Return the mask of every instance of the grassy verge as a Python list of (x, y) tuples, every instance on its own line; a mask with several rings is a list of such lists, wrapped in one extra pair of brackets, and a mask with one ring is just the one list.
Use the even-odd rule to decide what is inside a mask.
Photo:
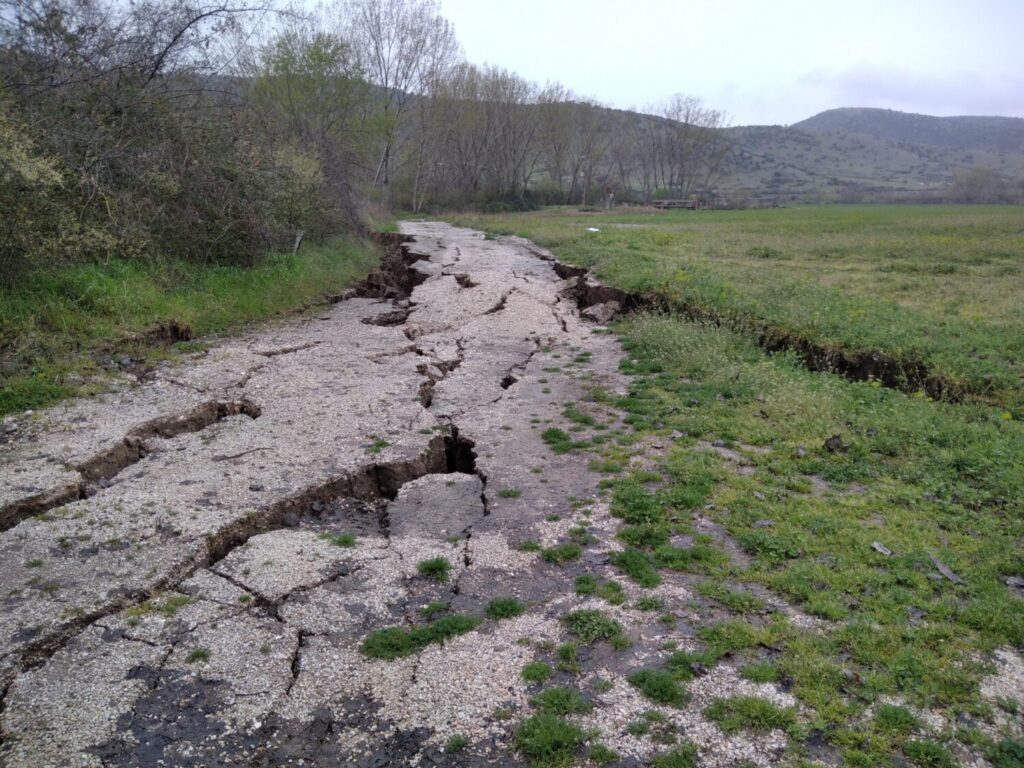
[[(254, 267), (212, 266), (181, 262), (159, 263), (114, 261), (103, 264), (74, 265), (32, 272), (22, 277), (15, 286), (0, 290), (0, 414), (40, 407), (74, 394), (85, 393), (96, 386), (97, 377), (112, 367), (111, 354), (152, 360), (174, 352), (171, 348), (133, 337), (170, 320), (189, 327), (195, 336), (227, 331), (313, 304), (362, 278), (376, 262), (377, 249), (354, 239), (340, 239), (325, 245), (304, 247), (300, 254), (268, 254)], [(186, 351), (201, 348), (196, 342), (183, 342), (177, 349)]]
[[(743, 700), (718, 702), (706, 715), (733, 728), (785, 727), (793, 732), (799, 757), (802, 738), (826, 739), (848, 766), (953, 765), (954, 753), (1001, 754), (1023, 748), (1004, 724), (1017, 716), (1013, 703), (984, 700), (978, 684), (993, 668), (986, 654), (998, 648), (1024, 645), (1024, 599), (1006, 580), (1024, 575), (1024, 473), (1024, 425), (987, 406), (933, 402), (888, 389), (807, 371), (790, 355), (766, 355), (751, 338), (729, 330), (665, 316), (640, 315), (618, 328), (628, 354), (621, 367), (632, 378), (629, 396), (603, 399), (625, 412), (635, 440), (649, 435), (672, 445), (655, 472), (623, 472), (606, 483), (612, 494), (612, 513), (623, 521), (619, 534), (649, 575), (683, 573), (698, 593), (728, 609), (734, 618), (699, 629), (706, 650), (669, 663), (678, 680), (692, 676), (691, 661), (704, 666), (730, 654), (750, 679), (778, 681), (792, 691), (808, 713), (806, 728), (792, 728), (792, 715)], [(694, 534), (690, 545), (671, 546), (668, 534), (693, 533), (689, 513), (711, 517), (743, 551), (746, 561), (728, 558), (722, 542)], [(621, 461), (621, 446), (607, 442), (604, 434), (577, 424), (573, 450), (587, 449)], [(790, 620), (740, 590), (756, 585), (768, 588), (811, 619)], [(942, 727), (924, 726), (924, 710), (942, 715)], [(630, 563), (618, 564), (630, 576)]]
[(457, 217), (457, 223), (497, 232), (522, 234), (550, 248), (565, 262), (591, 267), (600, 278), (623, 289), (658, 297), (695, 314), (722, 318), (730, 327), (813, 344), (824, 350), (836, 350), (864, 360), (878, 354), (939, 376), (951, 392), (965, 392), (979, 400), (1003, 406), (1013, 415), (1024, 418), (1024, 229), (1020, 208), (972, 206), (919, 207), (899, 206), (834, 206), (755, 211), (581, 213), (571, 209), (550, 209), (538, 213)]

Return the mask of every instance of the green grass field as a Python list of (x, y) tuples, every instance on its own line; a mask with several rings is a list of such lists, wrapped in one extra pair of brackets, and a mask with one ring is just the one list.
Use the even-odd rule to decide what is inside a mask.
[[(719, 604), (732, 617), (697, 630), (704, 646), (666, 667), (683, 683), (693, 676), (691, 661), (707, 666), (726, 655), (751, 678), (780, 681), (804, 707), (786, 764), (807, 765), (815, 738), (848, 766), (956, 766), (960, 754), (984, 755), (997, 768), (1019, 767), (1024, 745), (1013, 725), (1021, 716), (1015, 703), (983, 699), (979, 682), (993, 672), (990, 651), (1024, 646), (1024, 596), (1012, 584), (1024, 575), (1024, 427), (1022, 416), (1024, 210), (1013, 208), (834, 208), (768, 211), (582, 214), (564, 209), (517, 215), (458, 217), (458, 223), (534, 237), (566, 262), (592, 266), (605, 281), (630, 290), (710, 305), (724, 322), (694, 321), (686, 312), (639, 313), (615, 325), (627, 353), (621, 368), (632, 380), (625, 398), (594, 390), (591, 399), (625, 412), (630, 433), (615, 437), (567, 416), (565, 438), (552, 449), (591, 451), (600, 466), (615, 467), (606, 483), (629, 555), (613, 561), (624, 577), (643, 587), (682, 573), (696, 593)], [(791, 327), (827, 343), (921, 357), (932, 366), (971, 385), (973, 396), (961, 402), (938, 401), (911, 392), (806, 369), (796, 352), (765, 353), (750, 318)], [(718, 701), (705, 714), (724, 727), (753, 728), (774, 712), (748, 711), (748, 701)], [(728, 558), (722, 541), (697, 535), (691, 548), (670, 546), (672, 534), (695, 534), (690, 517), (711, 517), (747, 558)], [(767, 610), (750, 589), (776, 594), (823, 624), (816, 628)], [(672, 443), (654, 472), (628, 470), (651, 442)], [(742, 457), (743, 467), (708, 448), (716, 443)], [(931, 712), (941, 725), (924, 727), (921, 716)]]
[[(268, 254), (254, 267), (212, 266), (182, 262), (161, 263), (116, 261), (100, 264), (82, 264), (35, 271), (22, 276), (14, 286), (0, 289), (0, 415), (38, 407), (103, 386), (104, 360), (114, 353), (152, 360), (175, 352), (175, 348), (132, 341), (133, 337), (170, 320), (189, 327), (196, 336), (227, 331), (313, 304), (362, 278), (377, 261), (377, 249), (361, 241), (339, 240), (327, 245), (304, 247), (300, 254)], [(178, 350), (194, 350), (197, 344), (185, 341)]]
[(654, 295), (724, 321), (730, 327), (804, 340), (861, 355), (881, 354), (910, 363), (920, 363), (967, 397), (1004, 406), (1018, 416), (1024, 415), (1024, 208), (1004, 206), (834, 206), (740, 211), (619, 211), (585, 214), (572, 209), (551, 209), (529, 214), (458, 216), (454, 222), (498, 233), (517, 233), (550, 248), (565, 262), (591, 267), (599, 278), (627, 290)]

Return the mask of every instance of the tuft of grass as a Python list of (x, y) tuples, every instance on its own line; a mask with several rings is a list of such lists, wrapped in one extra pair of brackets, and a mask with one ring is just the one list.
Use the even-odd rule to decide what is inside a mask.
[(336, 546), (344, 548), (350, 548), (355, 547), (357, 543), (357, 539), (354, 534), (345, 532), (347, 533), (333, 534), (326, 533), (321, 534), (321, 538), (325, 539)]
[(574, 585), (576, 593), (582, 595), (593, 595), (597, 593), (599, 586), (598, 580), (592, 574), (584, 574), (576, 577)]
[(594, 743), (589, 746), (587, 753), (587, 759), (597, 765), (606, 765), (614, 762), (620, 759), (620, 754), (602, 743)]
[(747, 680), (757, 683), (777, 683), (780, 677), (778, 666), (770, 662), (753, 662), (744, 666), (740, 671), (742, 677)]
[(448, 610), (448, 606), (444, 603), (439, 601), (432, 601), (418, 610), (425, 619), (430, 620), (444, 613)]
[(526, 610), (527, 606), (517, 599), (513, 597), (503, 597), (492, 599), (486, 607), (485, 613), (488, 618), (499, 620), (500, 619), (514, 618), (523, 614)]
[(557, 653), (559, 661), (558, 666), (559, 670), (575, 674), (581, 672), (581, 666), (579, 660), (579, 653), (577, 645), (573, 643), (565, 643), (557, 647)]
[(564, 431), (560, 429), (552, 427), (545, 430), (541, 433), (541, 438), (550, 448), (554, 452), (558, 454), (564, 454), (576, 449), (586, 448), (590, 444), (586, 441), (574, 441), (570, 435)]
[(905, 735), (910, 733), (919, 726), (918, 718), (911, 712), (903, 707), (885, 704), (878, 707), (875, 712), (874, 721), (877, 728), (885, 732)]
[(626, 596), (622, 587), (618, 582), (612, 581), (599, 582), (595, 577), (589, 574), (584, 574), (575, 579), (575, 590), (577, 594), (586, 595), (597, 595), (613, 605), (622, 605), (626, 600)]
[(599, 610), (588, 609), (573, 611), (564, 617), (563, 621), (570, 632), (577, 637), (584, 643), (591, 644), (601, 641), (608, 641), (616, 648), (628, 647), (629, 642), (624, 633), (622, 625), (617, 621), (607, 616)]
[(694, 745), (688, 743), (675, 748), (668, 752), (657, 754), (652, 757), (650, 763), (650, 768), (696, 768), (697, 764), (698, 751)]
[(211, 651), (204, 647), (196, 647), (186, 656), (186, 663), (193, 663), (210, 660), (211, 655)]
[(627, 678), (628, 682), (639, 690), (645, 697), (659, 704), (681, 707), (688, 701), (688, 696), (673, 674), (664, 670), (642, 669), (630, 674)]
[(138, 618), (150, 614), (156, 613), (168, 617), (174, 616), (178, 610), (192, 602), (192, 598), (185, 595), (171, 595), (162, 601), (149, 600), (130, 608), (125, 611), (126, 616), (130, 618)]
[(551, 676), (552, 672), (550, 665), (544, 662), (535, 661), (524, 665), (521, 674), (524, 681), (532, 683), (543, 683)]
[(439, 556), (419, 562), (417, 566), (418, 573), (423, 577), (440, 583), (444, 583), (448, 581), (450, 576), (451, 564), (447, 558)]
[(920, 768), (957, 768), (957, 762), (949, 750), (939, 743), (932, 740), (924, 740), (920, 741), (912, 741), (905, 743), (903, 749), (904, 753), (911, 763)]
[(391, 627), (375, 631), (365, 639), (360, 649), (368, 657), (387, 660), (391, 660), (413, 654), (433, 643), (439, 643), (450, 638), (473, 630), (481, 623), (481, 619), (463, 614), (453, 614), (436, 620), (424, 626), (408, 629), (401, 627)]
[(659, 597), (647, 595), (649, 596), (643, 596), (637, 599), (634, 606), (637, 610), (648, 612), (657, 611), (661, 611), (664, 607), (664, 601)]
[(521, 491), (517, 489), (511, 488), (503, 488), (498, 491), (496, 495), (500, 498), (517, 498), (521, 495)]
[(557, 715), (563, 715), (584, 713), (589, 711), (594, 707), (577, 690), (565, 687), (554, 687), (541, 692), (530, 701), (540, 712)]
[(661, 578), (650, 556), (639, 549), (631, 548), (611, 554), (610, 560), (613, 565), (621, 570), (634, 581), (642, 587), (653, 588), (661, 583)]
[(706, 652), (676, 651), (667, 659), (666, 666), (677, 680), (689, 680), (696, 676), (707, 667), (714, 663), (716, 656), (712, 653)]
[(793, 708), (780, 708), (766, 700), (755, 696), (739, 696), (735, 697), (714, 699), (705, 710), (705, 716), (718, 725), (721, 730), (727, 733), (734, 733), (744, 729), (762, 732), (777, 729), (789, 731), (796, 725), (795, 711)]
[(457, 734), (450, 737), (446, 743), (445, 750), (448, 753), (454, 753), (462, 750), (469, 745), (469, 738), (462, 734)]
[(541, 554), (544, 560), (550, 563), (557, 564), (561, 564), (578, 559), (582, 554), (582, 548), (577, 542), (566, 542), (561, 544), (541, 550)]
[(1024, 738), (1013, 739), (1007, 738), (987, 748), (985, 755), (986, 759), (992, 764), (993, 768), (1021, 768), (1024, 764)]
[(714, 600), (735, 613), (754, 613), (762, 611), (765, 607), (764, 601), (756, 596), (751, 594), (730, 589), (718, 583), (707, 581), (702, 581), (696, 585), (696, 592), (706, 598)]
[(581, 749), (586, 737), (583, 731), (576, 725), (556, 715), (545, 713), (538, 713), (524, 721), (517, 730), (515, 737), (516, 746), (535, 768), (562, 768), (573, 762), (577, 752)]

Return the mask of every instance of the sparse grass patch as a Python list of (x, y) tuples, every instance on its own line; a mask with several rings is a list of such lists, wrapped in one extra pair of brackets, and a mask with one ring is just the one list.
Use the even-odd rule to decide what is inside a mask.
[(436, 620), (424, 626), (409, 629), (401, 627), (391, 627), (375, 631), (366, 638), (361, 646), (361, 652), (372, 658), (390, 660), (410, 655), (419, 651), (431, 644), (442, 642), (447, 639), (473, 630), (481, 623), (481, 619), (463, 614), (453, 614)]
[(662, 610), (664, 606), (664, 602), (661, 598), (654, 596), (642, 596), (636, 600), (634, 607), (639, 610), (647, 612), (654, 611), (658, 611)]
[(704, 597), (715, 600), (730, 610), (739, 613), (755, 613), (763, 610), (765, 606), (764, 601), (756, 596), (749, 593), (732, 590), (720, 584), (710, 581), (702, 581), (696, 585), (696, 592)]
[(161, 601), (155, 600), (149, 600), (127, 609), (124, 614), (130, 618), (137, 618), (154, 613), (167, 617), (172, 617), (183, 607), (191, 603), (194, 599), (185, 595), (171, 595)]
[(370, 435), (371, 441), (372, 442), (363, 448), (368, 455), (376, 455), (382, 452), (386, 448), (390, 446), (390, 443), (386, 440), (376, 435)]
[(503, 488), (498, 491), (496, 495), (500, 498), (517, 498), (521, 495), (521, 491), (517, 489), (511, 488)]
[(189, 652), (185, 659), (186, 663), (195, 663), (209, 660), (211, 656), (211, 651), (204, 647), (196, 647)]
[(714, 699), (705, 710), (705, 716), (720, 727), (725, 733), (734, 733), (741, 730), (766, 731), (777, 729), (788, 731), (796, 725), (795, 711), (791, 708), (780, 708), (766, 700), (755, 696), (738, 696), (729, 698)]
[(610, 555), (610, 560), (613, 565), (621, 570), (641, 587), (652, 588), (661, 584), (661, 578), (650, 556), (638, 549), (630, 548)]
[(552, 451), (558, 454), (564, 454), (576, 449), (581, 449), (589, 446), (589, 442), (585, 441), (574, 441), (568, 433), (560, 429), (552, 427), (545, 430), (541, 433), (542, 440), (550, 447)]

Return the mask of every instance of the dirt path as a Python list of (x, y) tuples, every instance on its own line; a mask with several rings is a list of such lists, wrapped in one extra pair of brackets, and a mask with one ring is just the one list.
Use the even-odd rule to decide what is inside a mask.
[[(512, 737), (539, 688), (520, 675), (527, 662), (557, 661), (556, 646), (569, 638), (563, 618), (572, 609), (600, 608), (624, 624), (633, 645), (620, 653), (603, 643), (587, 646), (553, 678), (586, 690), (595, 708), (578, 720), (625, 757), (617, 765), (639, 765), (658, 745), (652, 735), (629, 734), (627, 725), (655, 707), (624, 681), (671, 640), (684, 649), (693, 639), (692, 593), (671, 579), (652, 592), (682, 622), (677, 629), (631, 606), (640, 593), (626, 584), (623, 606), (574, 593), (574, 579), (584, 571), (610, 579), (615, 528), (586, 454), (554, 454), (540, 437), (544, 429), (573, 427), (562, 413), (569, 404), (615, 428), (618, 416), (588, 396), (594, 387), (623, 392), (618, 342), (581, 316), (565, 282), (537, 249), (514, 239), (488, 241), (482, 234), (438, 224), (406, 224), (409, 299), (349, 298), (318, 318), (297, 320), (217, 345), (188, 364), (165, 368), (144, 384), (36, 414), (0, 450), (0, 691), (0, 764), (8, 766), (407, 765), (520, 765)], [(692, 705), (664, 711), (711, 765), (772, 762), (786, 745), (783, 733), (725, 736), (699, 714), (712, 692), (745, 692), (792, 705), (792, 698), (771, 686), (747, 683), (725, 664), (691, 685)], [(428, 613), (473, 617), (473, 626), (396, 659), (373, 658), (360, 649), (371, 633), (386, 627), (429, 628)], [(584, 543), (582, 558), (560, 566), (534, 550), (575, 540)], [(420, 562), (445, 558), (451, 569), (443, 583), (421, 575)], [(504, 618), (489, 602), (515, 596), (528, 609)], [(452, 753), (451, 737), (465, 737), (469, 745)]]

